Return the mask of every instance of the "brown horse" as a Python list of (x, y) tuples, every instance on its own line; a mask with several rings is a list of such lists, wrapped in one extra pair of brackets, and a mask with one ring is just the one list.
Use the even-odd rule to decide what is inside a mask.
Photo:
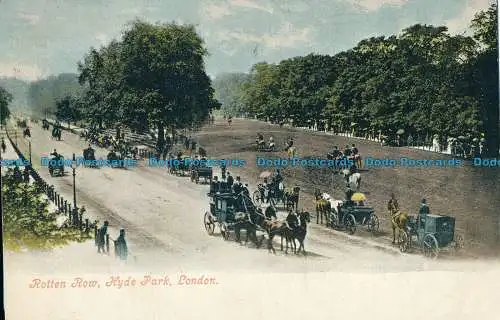
[(300, 187), (296, 186), (292, 188), (286, 188), (284, 191), (283, 197), (283, 201), (287, 210), (297, 210), (298, 208), (298, 204), (300, 191)]
[(402, 212), (398, 210), (394, 212), (391, 217), (391, 221), (393, 233), (393, 242), (391, 243), (395, 244), (396, 242), (396, 231), (398, 231), (398, 240), (400, 236), (402, 231), (406, 230), (408, 219), (408, 214)]
[(329, 217), (330, 212), (331, 214), (331, 206), (330, 202), (323, 198), (321, 193), (319, 189), (316, 189), (315, 192), (315, 200), (314, 200), (316, 212), (317, 222), (318, 225), (321, 218), (321, 224), (323, 224), (323, 217), (324, 215), (326, 221), (328, 221)]

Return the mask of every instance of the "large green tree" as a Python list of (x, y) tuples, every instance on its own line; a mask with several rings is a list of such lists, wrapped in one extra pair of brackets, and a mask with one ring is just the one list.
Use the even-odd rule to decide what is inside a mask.
[(96, 119), (99, 125), (119, 125), (124, 124), (138, 130), (156, 128), (158, 132), (158, 149), (165, 143), (164, 130), (169, 129), (173, 132), (178, 129), (189, 128), (203, 123), (213, 109), (220, 108), (220, 104), (215, 100), (211, 81), (205, 71), (204, 60), (207, 54), (203, 41), (192, 25), (162, 24), (152, 24), (136, 20), (125, 30), (121, 41), (115, 41), (99, 50), (92, 49), (79, 64), (79, 82), (87, 88), (81, 102), (85, 105), (84, 116), (88, 119)]

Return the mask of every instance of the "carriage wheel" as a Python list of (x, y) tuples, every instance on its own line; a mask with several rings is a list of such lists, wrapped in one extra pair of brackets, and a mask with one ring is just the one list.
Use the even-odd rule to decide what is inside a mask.
[(209, 235), (213, 235), (214, 233), (215, 225), (213, 221), (212, 222), (211, 214), (208, 212), (206, 212), (204, 216), (204, 222), (205, 228), (207, 232)]
[(255, 190), (257, 191), (254, 191), (253, 195), (253, 199), (256, 204), (261, 204), (262, 202), (261, 194), (259, 190)]
[(374, 214), (370, 218), (368, 226), (368, 230), (372, 232), (373, 233), (375, 233), (379, 231), (379, 221), (378, 217)]
[(346, 216), (344, 224), (348, 233), (351, 235), (353, 235), (356, 231), (356, 222), (354, 216), (351, 214), (350, 214)]
[(399, 237), (398, 242), (400, 251), (403, 253), (407, 252), (409, 249), (411, 244), (411, 240), (407, 232), (403, 230), (401, 230), (399, 234)]
[(439, 247), (438, 243), (436, 239), (433, 235), (429, 234), (424, 237), (423, 246), (422, 248), (425, 256), (432, 259), (437, 259), (437, 258), (439, 254)]
[(220, 226), (221, 234), (224, 240), (227, 241), (229, 240), (229, 231), (226, 224), (225, 223), (221, 223)]

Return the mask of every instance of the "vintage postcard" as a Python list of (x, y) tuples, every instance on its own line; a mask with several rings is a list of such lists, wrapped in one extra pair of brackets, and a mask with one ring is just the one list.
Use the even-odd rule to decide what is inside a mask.
[(455, 319), (494, 318), (500, 293), (500, 199), (498, 14), (495, 0), (0, 0), (0, 75), (1, 197), (5, 319), (212, 319), (338, 319)]

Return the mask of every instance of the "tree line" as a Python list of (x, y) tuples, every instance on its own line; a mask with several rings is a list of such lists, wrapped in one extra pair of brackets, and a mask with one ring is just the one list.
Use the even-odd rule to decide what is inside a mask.
[(252, 117), (277, 123), (289, 122), (296, 126), (315, 126), (338, 132), (355, 132), (361, 135), (381, 133), (388, 136), (395, 135), (398, 130), (412, 136), (429, 137), (437, 135), (441, 138), (467, 136), (471, 138), (485, 137), (488, 149), (496, 155), (499, 143), (498, 84), (497, 7), (495, 3), (488, 10), (477, 13), (471, 23), (472, 36), (460, 35), (449, 35), (447, 27), (416, 24), (407, 28), (397, 35), (377, 37), (362, 40), (353, 48), (332, 56), (315, 54), (287, 59), (275, 64), (263, 62), (253, 66), (248, 74), (223, 75), (213, 82), (223, 104), (222, 111), (227, 114)]
[[(33, 109), (55, 116), (59, 120), (69, 122), (83, 121), (98, 128), (115, 128), (126, 126), (136, 131), (158, 129), (158, 148), (164, 144), (166, 130), (172, 131), (201, 125), (214, 109), (220, 108), (220, 103), (215, 99), (211, 80), (205, 71), (204, 59), (208, 53), (201, 38), (192, 25), (164, 24), (151, 24), (136, 20), (129, 23), (120, 40), (115, 39), (105, 46), (98, 48), (91, 48), (78, 64), (78, 75), (67, 75), (60, 81), (61, 76), (36, 82), (29, 88)], [(60, 90), (65, 94), (59, 94)]]

